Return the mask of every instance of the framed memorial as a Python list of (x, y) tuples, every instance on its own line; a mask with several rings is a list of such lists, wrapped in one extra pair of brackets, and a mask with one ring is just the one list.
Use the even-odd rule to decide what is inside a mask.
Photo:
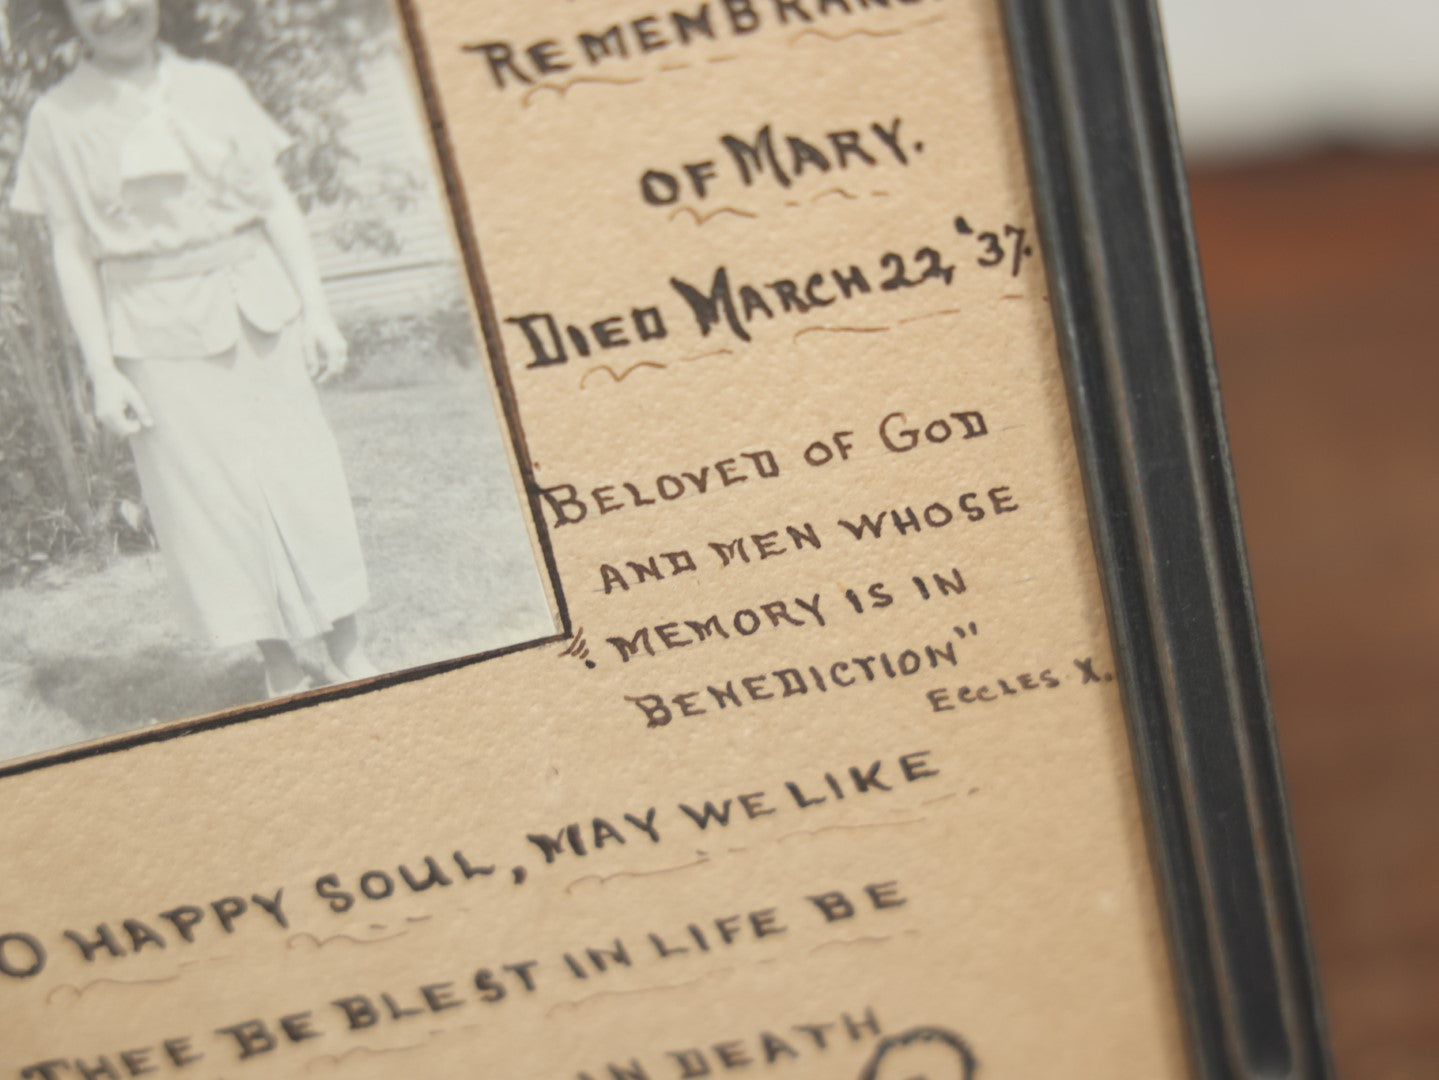
[(1156, 15), (1145, 0), (6, 0), (0, 20), (0, 165), (5, 172), (0, 293), (0, 1077), (135, 1077), (862, 1078), (1322, 1078), (1331, 1075), (1287, 821)]

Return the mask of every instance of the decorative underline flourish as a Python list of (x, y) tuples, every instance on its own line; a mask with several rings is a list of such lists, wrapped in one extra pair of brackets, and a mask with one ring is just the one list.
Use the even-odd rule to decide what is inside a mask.
[(357, 945), (369, 945), (383, 943), (397, 939), (407, 934), (408, 930), (401, 930), (396, 933), (376, 938), (361, 938), (345, 933), (339, 933), (323, 938), (308, 932), (302, 932), (291, 936), (287, 941), (287, 948), (292, 949), (296, 948), (297, 943), (306, 939), (312, 942), (315, 950), (320, 950), (333, 943), (340, 941), (345, 941)]
[(575, 879), (566, 886), (565, 891), (568, 895), (577, 886), (583, 883), (594, 881), (601, 886), (616, 878), (641, 878), (665, 875), (692, 869), (706, 864), (710, 861), (707, 856), (688, 863), (646, 871), (619, 871), (606, 875), (592, 874)]
[(396, 1047), (380, 1048), (360, 1046), (335, 1055), (322, 1055), (310, 1061), (306, 1066), (307, 1071), (314, 1071), (315, 1067), (328, 1065), (337, 1067), (351, 1057), (362, 1056), (379, 1056), (408, 1053), (425, 1046), (431, 1040), (428, 1039)]
[(672, 211), (669, 216), (669, 221), (674, 221), (682, 214), (689, 213), (697, 226), (702, 226), (722, 214), (728, 214), (749, 219), (756, 219), (759, 215), (754, 212), (730, 206), (719, 207), (707, 213), (703, 213), (695, 208), (687, 206), (681, 206)]
[(863, 36), (873, 38), (886, 38), (898, 36), (906, 32), (904, 28), (891, 28), (883, 30), (874, 30), (867, 28), (859, 28), (843, 32), (837, 34), (815, 28), (808, 28), (793, 35), (790, 40), (792, 44), (797, 44), (806, 37), (813, 36), (820, 38), (830, 43), (837, 43), (858, 36)]
[(788, 833), (778, 838), (777, 843), (782, 843), (793, 838), (810, 837), (833, 831), (859, 831), (909, 826), (922, 823), (927, 819), (921, 818), (912, 818), (885, 822), (850, 824), (839, 824), (827, 826), (811, 830), (800, 830)]
[(860, 28), (838, 33), (833, 33), (816, 28), (809, 28), (799, 31), (790, 38), (790, 45), (798, 44), (806, 38), (812, 36), (831, 44), (835, 44), (857, 36), (862, 36), (879, 39), (899, 36), (911, 30), (929, 27), (945, 20), (947, 16), (940, 14), (917, 21), (906, 27), (890, 28), (879, 30)]
[(792, 341), (797, 342), (803, 337), (812, 333), (874, 334), (891, 332), (892, 326), (829, 326), (825, 325), (805, 328), (796, 332), (793, 336)]
[(83, 997), (89, 990), (105, 985), (122, 987), (160, 985), (175, 982), (180, 976), (180, 972), (165, 977), (131, 980), (108, 978), (100, 978), (79, 985), (63, 984), (52, 989), (46, 996), (46, 1004), (53, 1004), (57, 996), (63, 991), (71, 991), (77, 1000)]
[(585, 372), (581, 379), (580, 388), (583, 390), (591, 377), (596, 374), (603, 372), (609, 375), (615, 383), (623, 382), (629, 375), (642, 368), (650, 368), (663, 371), (667, 365), (653, 361), (641, 361), (617, 372), (611, 365), (605, 364), (598, 365)]
[(952, 316), (962, 314), (962, 310), (958, 308), (951, 308), (923, 314), (898, 320), (898, 325), (906, 325), (934, 318)]
[(529, 108), (535, 96), (541, 91), (547, 90), (555, 92), (562, 98), (566, 97), (570, 89), (578, 85), (589, 84), (616, 85), (633, 85), (644, 81), (644, 78), (639, 76), (627, 78), (582, 75), (574, 77), (562, 83), (540, 83), (527, 89), (521, 98), (521, 107)]
[(733, 972), (733, 966), (712, 971), (703, 976), (682, 982), (622, 991), (603, 991), (570, 1001), (558, 1003), (547, 1010), (546, 1015), (550, 1016), (563, 1009), (577, 1009), (600, 998), (627, 996), (669, 991), (689, 987), (716, 977)]

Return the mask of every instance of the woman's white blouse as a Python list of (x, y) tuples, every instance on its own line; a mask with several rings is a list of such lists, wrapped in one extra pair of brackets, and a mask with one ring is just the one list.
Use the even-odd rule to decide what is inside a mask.
[[(12, 210), (44, 216), (55, 229), (74, 229), (100, 268), (115, 356), (140, 359), (212, 356), (235, 347), (242, 317), (264, 332), (276, 332), (299, 313), (298, 299), (269, 244), (254, 227), (262, 221), (277, 190), (276, 159), (292, 143), (232, 70), (210, 62), (187, 59), (163, 47), (156, 81), (146, 88), (112, 77), (86, 60), (35, 104), (29, 118), (10, 203)], [(254, 235), (259, 242), (236, 244), (234, 239)]]

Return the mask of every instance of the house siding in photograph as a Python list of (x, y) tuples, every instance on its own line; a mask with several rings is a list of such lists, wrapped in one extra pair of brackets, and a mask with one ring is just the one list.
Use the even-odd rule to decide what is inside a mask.
[(346, 102), (349, 124), (344, 140), (370, 175), (396, 169), (414, 179), (413, 201), (387, 221), (399, 239), (399, 250), (390, 254), (358, 247), (347, 250), (336, 241), (335, 230), (345, 210), (340, 206), (317, 206), (308, 217), (321, 269), (331, 301), (340, 316), (358, 311), (373, 315), (412, 313), (452, 303), (461, 295), (463, 282), (447, 209), (437, 184), (424, 134), (426, 128), (403, 57), (397, 49), (377, 59), (367, 74), (365, 91)]

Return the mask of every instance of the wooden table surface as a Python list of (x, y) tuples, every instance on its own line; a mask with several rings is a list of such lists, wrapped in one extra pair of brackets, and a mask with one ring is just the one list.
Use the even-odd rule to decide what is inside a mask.
[(1331, 154), (1280, 163), (1194, 170), (1192, 195), (1250, 557), (1316, 950), (1339, 1075), (1352, 1080), (1434, 1080), (1439, 1077), (1439, 154)]

